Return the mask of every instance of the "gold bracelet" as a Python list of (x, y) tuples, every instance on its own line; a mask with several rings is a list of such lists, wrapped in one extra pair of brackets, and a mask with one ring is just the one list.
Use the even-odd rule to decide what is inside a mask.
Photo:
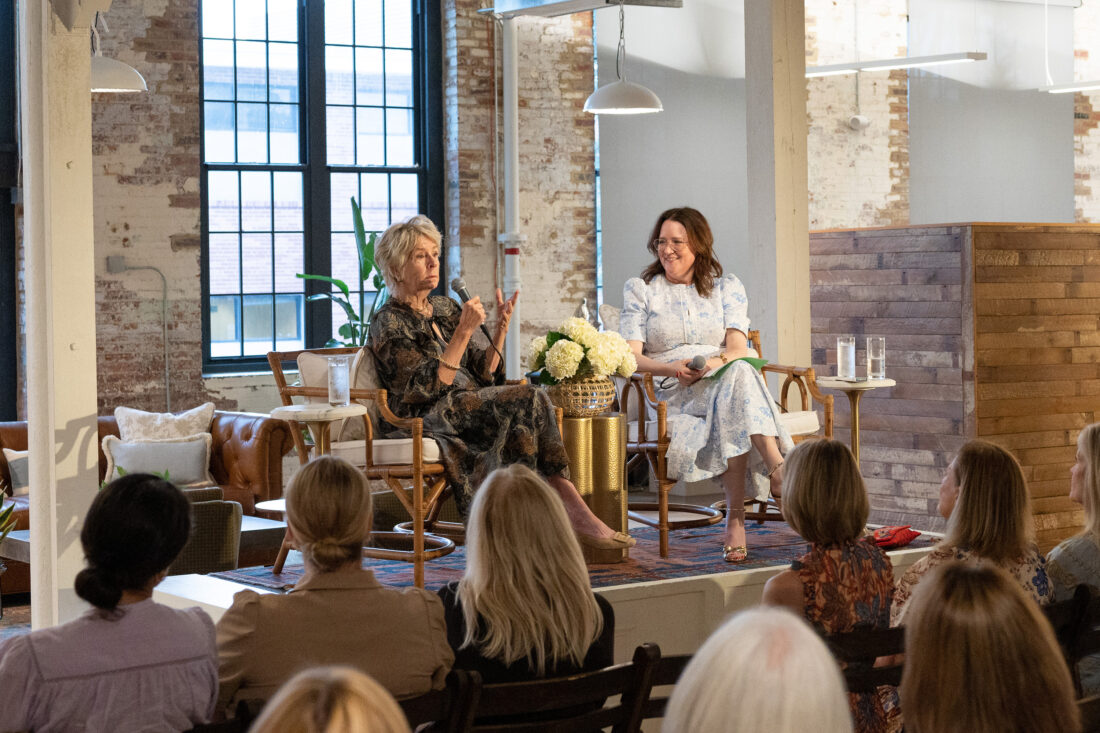
[(723, 350), (718, 352), (718, 357), (719, 357), (723, 364), (727, 364), (729, 360), (728, 359), (725, 354)]
[(448, 362), (441, 355), (436, 358), (442, 366), (451, 370), (457, 371), (461, 368), (460, 365), (453, 364)]

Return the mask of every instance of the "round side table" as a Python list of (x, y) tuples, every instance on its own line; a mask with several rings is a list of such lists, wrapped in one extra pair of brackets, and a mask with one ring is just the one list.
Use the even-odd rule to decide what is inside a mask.
[(332, 423), (353, 417), (358, 417), (366, 414), (367, 408), (359, 403), (353, 402), (347, 405), (333, 406), (322, 403), (299, 404), (277, 407), (270, 412), (273, 418), (306, 424), (312, 434), (318, 455), (327, 454), (330, 449), (330, 430)]
[(864, 393), (877, 388), (886, 388), (896, 386), (896, 381), (892, 379), (868, 379), (860, 381), (854, 381), (832, 377), (819, 377), (815, 379), (819, 387), (832, 391), (840, 391), (845, 393), (849, 401), (851, 414), (850, 446), (858, 467), (860, 460), (860, 423), (859, 402)]

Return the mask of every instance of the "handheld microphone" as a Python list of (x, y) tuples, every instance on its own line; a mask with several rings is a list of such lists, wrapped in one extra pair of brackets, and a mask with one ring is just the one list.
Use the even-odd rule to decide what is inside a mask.
[(697, 370), (701, 370), (705, 369), (706, 365), (706, 357), (702, 355), (696, 355), (692, 360), (689, 365), (691, 369)]
[[(472, 297), (468, 290), (464, 281), (461, 277), (456, 277), (451, 282), (451, 287), (459, 297), (462, 303), (466, 303)], [(490, 345), (493, 345), (493, 338), (483, 322), (479, 327), (489, 341)]]

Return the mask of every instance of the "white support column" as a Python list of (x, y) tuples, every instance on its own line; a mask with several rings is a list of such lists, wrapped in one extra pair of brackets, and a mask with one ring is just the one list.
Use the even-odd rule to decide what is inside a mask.
[[(521, 289), (520, 254), (527, 237), (519, 233), (519, 189), (518, 174), (519, 164), (518, 141), (518, 56), (516, 42), (515, 18), (505, 18), (503, 22), (502, 88), (503, 96), (502, 116), (504, 179), (503, 199), (504, 217), (504, 232), (497, 237), (503, 245), (504, 257), (503, 291), (507, 299), (516, 289)], [(505, 344), (505, 356), (506, 378), (517, 379), (522, 376), (520, 363), (522, 318), (521, 311), (523, 297), (522, 292), (511, 319), (510, 331)]]
[(769, 358), (790, 364), (810, 364), (810, 308), (809, 273), (804, 0), (745, 0), (745, 23), (747, 102), (748, 234), (756, 276), (769, 287), (756, 289), (753, 305), (755, 323), (761, 328)]
[(27, 403), (31, 498), (32, 627), (43, 628), (74, 618), (87, 606), (73, 594), (73, 577), (84, 566), (79, 535), (85, 513), (97, 491), (98, 461), (94, 251), (93, 228), (89, 27), (67, 31), (45, 2), (22, 2), (18, 4), (21, 131), (26, 268), (27, 328)]

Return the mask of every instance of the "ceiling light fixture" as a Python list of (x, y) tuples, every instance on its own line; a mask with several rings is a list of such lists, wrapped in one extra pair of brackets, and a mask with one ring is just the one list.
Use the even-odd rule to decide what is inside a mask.
[(616, 72), (617, 80), (598, 89), (587, 98), (584, 105), (584, 111), (594, 114), (614, 114), (621, 115), (654, 113), (663, 111), (663, 106), (656, 94), (644, 86), (626, 81), (624, 77), (625, 55), (624, 9), (622, 0), (619, 1), (619, 17), (620, 33), (616, 57)]
[[(147, 85), (141, 74), (134, 68), (122, 62), (112, 58), (102, 56), (98, 25), (100, 21), (100, 15), (97, 11), (91, 28), (92, 34), (92, 45), (93, 55), (91, 60), (90, 79), (91, 92), (102, 92), (125, 93), (147, 91)], [(109, 31), (104, 20), (104, 28)]]
[(1100, 80), (1082, 81), (1060, 84), (1054, 84), (1050, 71), (1049, 48), (1049, 0), (1044, 0), (1044, 57), (1046, 81), (1046, 85), (1037, 90), (1054, 94), (1093, 90), (1100, 89)]
[(857, 61), (810, 67), (806, 68), (805, 77), (810, 78), (855, 73), (862, 71), (879, 71), (981, 61), (986, 60), (988, 56), (986, 52), (959, 52), (953, 53), (923, 56), (906, 57), (868, 61)]

